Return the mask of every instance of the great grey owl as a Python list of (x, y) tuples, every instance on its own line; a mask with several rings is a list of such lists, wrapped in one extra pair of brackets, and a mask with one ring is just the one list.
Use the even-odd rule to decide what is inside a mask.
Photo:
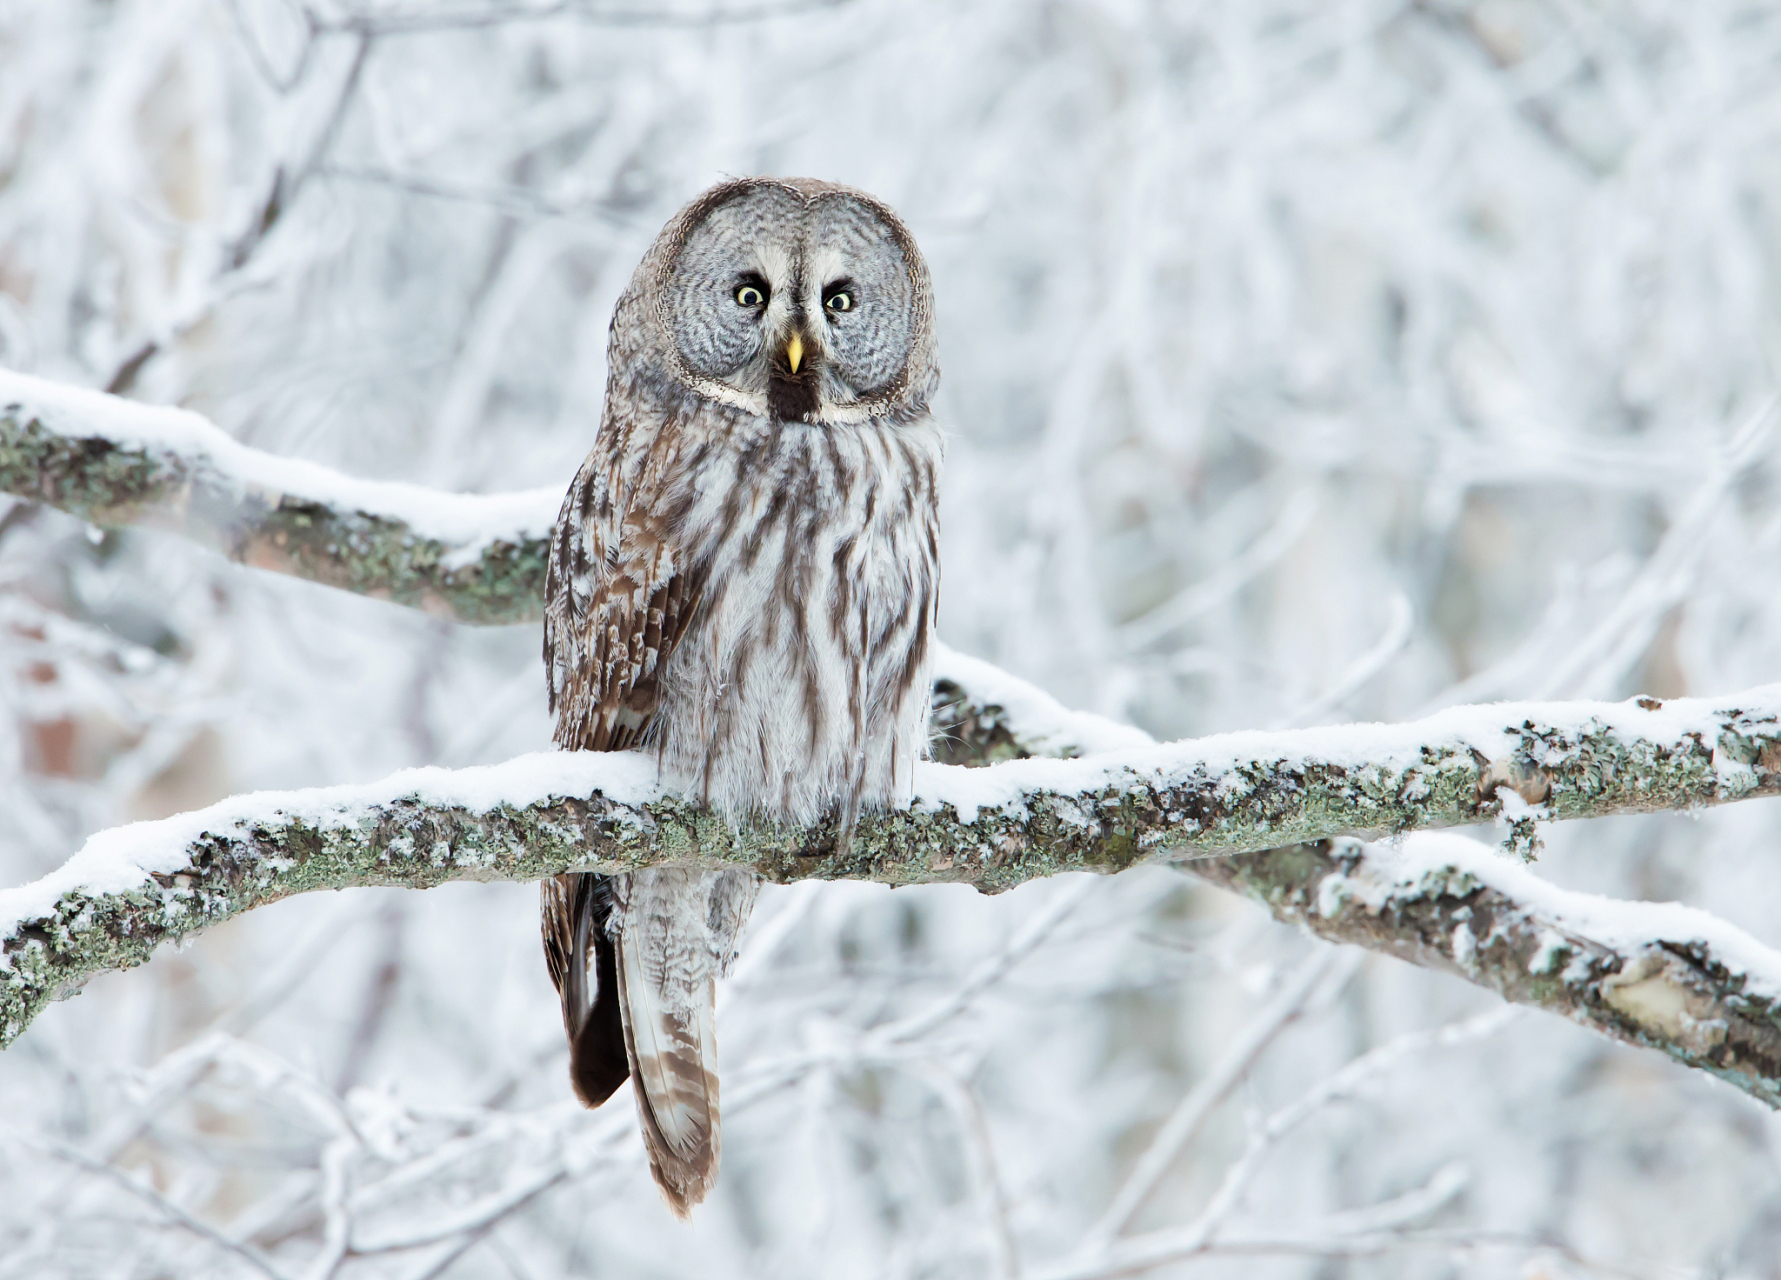
[[(908, 230), (884, 204), (862, 192), (814, 180), (740, 179), (709, 189), (668, 223), (637, 269), (612, 316), (603, 422), (560, 510), (548, 567), (544, 654), (560, 749), (651, 751), (666, 783), (734, 818), (808, 824), (832, 816), (845, 836), (864, 807), (907, 805), (926, 738), (938, 577), (936, 486), (943, 445), (928, 405), (938, 380), (927, 268)], [(759, 882), (750, 871), (663, 867), (625, 875), (565, 874), (543, 883), (543, 942), (570, 1040), (572, 1085), (583, 1102), (596, 1107), (632, 1075), (651, 1168), (670, 1206), (683, 1216), (711, 1187), (720, 1153), (713, 1017), (714, 982), (730, 964)]]

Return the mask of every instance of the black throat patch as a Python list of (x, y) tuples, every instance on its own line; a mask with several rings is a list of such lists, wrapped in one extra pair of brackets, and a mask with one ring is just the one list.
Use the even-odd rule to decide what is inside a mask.
[(817, 382), (814, 369), (807, 365), (797, 376), (775, 369), (770, 372), (767, 400), (770, 415), (775, 419), (788, 422), (813, 420), (818, 407)]

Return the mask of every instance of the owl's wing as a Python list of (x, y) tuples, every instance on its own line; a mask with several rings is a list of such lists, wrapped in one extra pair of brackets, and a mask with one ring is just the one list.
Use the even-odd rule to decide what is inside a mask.
[(622, 750), (636, 743), (660, 705), (662, 670), (698, 605), (698, 585), (663, 513), (644, 502), (617, 511), (612, 488), (590, 457), (567, 495), (553, 538), (547, 578), (544, 656), (550, 678), (551, 707), (556, 717), (555, 743), (563, 749)]
[[(695, 594), (664, 520), (647, 500), (625, 503), (614, 483), (615, 461), (598, 448), (587, 458), (565, 497), (553, 535), (547, 568), (544, 649), (557, 746), (573, 750), (622, 750), (632, 745), (646, 728), (660, 701), (660, 675), (693, 612)], [(548, 968), (559, 995), (571, 1050), (571, 1074), (578, 1096), (597, 1107), (630, 1073), (617, 1001), (614, 946), (607, 932), (611, 897), (604, 877), (568, 873), (543, 883), (542, 932)]]

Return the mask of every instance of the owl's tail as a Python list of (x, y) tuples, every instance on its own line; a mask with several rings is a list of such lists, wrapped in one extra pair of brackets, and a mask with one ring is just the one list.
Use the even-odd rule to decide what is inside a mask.
[(715, 1029), (715, 969), (684, 934), (703, 925), (705, 894), (683, 892), (698, 883), (700, 873), (666, 868), (627, 875), (616, 939), (616, 978), (625, 1044), (652, 1173), (670, 1208), (683, 1219), (703, 1200), (716, 1179), (720, 1157), (720, 1121)]
[(716, 1071), (715, 980), (726, 969), (752, 905), (758, 880), (751, 872), (664, 867), (610, 877), (571, 872), (545, 881), (543, 911), (546, 958), (560, 995), (571, 1049), (571, 1077), (578, 1097), (596, 1107), (632, 1076), (651, 1171), (671, 1209), (683, 1219), (704, 1198), (716, 1179), (720, 1156), (719, 1089)]

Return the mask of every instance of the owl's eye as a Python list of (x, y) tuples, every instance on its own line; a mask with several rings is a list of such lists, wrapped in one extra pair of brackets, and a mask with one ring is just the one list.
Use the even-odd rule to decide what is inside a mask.
[(737, 288), (734, 296), (737, 303), (743, 307), (757, 308), (765, 305), (767, 298), (766, 290), (763, 286), (752, 283), (745, 283)]
[(830, 294), (825, 300), (825, 306), (832, 312), (847, 312), (854, 308), (854, 300), (850, 291), (839, 290)]

